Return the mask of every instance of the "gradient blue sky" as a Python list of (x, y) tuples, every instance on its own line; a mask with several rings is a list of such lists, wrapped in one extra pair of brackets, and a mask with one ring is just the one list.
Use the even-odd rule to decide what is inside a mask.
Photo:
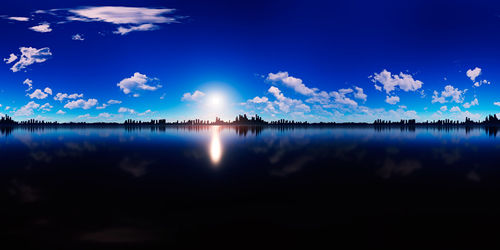
[(446, 118), (463, 119), (467, 116), (476, 120), (500, 111), (499, 79), (500, 55), (500, 3), (496, 1), (205, 1), (174, 0), (169, 1), (5, 1), (0, 4), (1, 54), (3, 61), (0, 71), (0, 114), (8, 114), (19, 120), (34, 118), (63, 121), (122, 121), (129, 118), (146, 120), (164, 118), (170, 121), (197, 118), (213, 120), (217, 116), (232, 120), (238, 113), (259, 114), (268, 120), (287, 119), (318, 121), (372, 121), (378, 118), (395, 120), (413, 118), (421, 121)]

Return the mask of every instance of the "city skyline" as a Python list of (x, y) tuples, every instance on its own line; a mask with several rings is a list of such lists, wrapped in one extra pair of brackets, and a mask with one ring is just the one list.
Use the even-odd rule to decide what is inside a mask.
[(360, 11), (354, 3), (346, 3), (258, 1), (233, 3), (226, 1), (206, 2), (200, 1), (128, 1), (120, 4), (115, 1), (49, 1), (24, 5), (20, 2), (2, 5), (0, 26), (6, 35), (1, 41), (3, 62), (0, 75), (0, 116), (8, 115), (19, 121), (33, 119), (66, 122), (122, 122), (127, 119), (143, 120), (164, 119), (171, 121), (193, 119), (214, 120), (216, 116), (228, 121), (239, 114), (258, 115), (269, 121), (282, 119), (315, 122), (372, 122), (378, 119), (389, 120), (414, 119), (418, 121), (471, 118), (476, 121), (483, 120), (490, 114), (500, 114), (500, 101), (497, 84), (500, 75), (496, 71), (499, 65), (495, 58), (500, 51), (496, 46), (500, 40), (500, 4), (487, 1), (470, 6), (468, 1), (450, 1), (437, 4), (427, 1), (406, 6), (407, 12), (401, 13), (401, 5), (394, 1), (384, 1), (379, 4), (360, 2), (368, 7)]

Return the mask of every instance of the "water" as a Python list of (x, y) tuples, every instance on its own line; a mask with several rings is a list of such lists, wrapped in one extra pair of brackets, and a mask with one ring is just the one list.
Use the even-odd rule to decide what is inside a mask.
[(426, 244), (469, 246), (492, 241), (498, 232), (500, 205), (500, 141), (492, 131), (481, 129), (436, 129), (418, 128), (414, 130), (362, 128), (299, 128), (213, 127), (122, 128), (59, 128), (2, 130), (0, 137), (0, 228), (2, 235), (20, 245), (71, 248), (109, 248), (168, 246), (219, 245), (246, 246), (254, 244), (290, 245), (307, 244), (390, 246), (429, 246)]

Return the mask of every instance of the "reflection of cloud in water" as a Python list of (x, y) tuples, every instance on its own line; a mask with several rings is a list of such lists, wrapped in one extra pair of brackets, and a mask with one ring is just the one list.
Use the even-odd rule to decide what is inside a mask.
[(130, 227), (118, 227), (116, 228), (108, 228), (93, 232), (85, 233), (80, 237), (81, 240), (99, 243), (135, 243), (146, 242), (154, 240), (154, 235), (151, 231)]
[(442, 147), (438, 148), (434, 148), (433, 150), (435, 159), (436, 158), (441, 159), (443, 160), (445, 164), (450, 165), (457, 163), (461, 158), (460, 150), (459, 148), (455, 148), (451, 149), (447, 147)]
[(131, 158), (127, 157), (120, 162), (119, 167), (126, 172), (137, 178), (142, 176), (146, 174), (147, 170), (147, 167), (152, 164), (152, 161), (142, 160), (132, 160)]
[(40, 200), (39, 191), (36, 189), (26, 184), (16, 180), (12, 180), (12, 185), (9, 189), (9, 193), (14, 196), (18, 198), (21, 202), (30, 203)]
[(277, 169), (274, 169), (270, 170), (270, 174), (273, 175), (282, 176), (286, 176), (288, 175), (299, 171), (306, 165), (314, 159), (312, 156), (301, 156), (294, 159), (293, 162), (285, 165), (281, 168)]
[(387, 158), (384, 163), (382, 168), (377, 171), (377, 174), (383, 178), (387, 179), (394, 175), (399, 176), (407, 176), (411, 174), (415, 171), (421, 168), (422, 166), (420, 162), (416, 160), (403, 160), (398, 163), (397, 163), (393, 160), (389, 158)]

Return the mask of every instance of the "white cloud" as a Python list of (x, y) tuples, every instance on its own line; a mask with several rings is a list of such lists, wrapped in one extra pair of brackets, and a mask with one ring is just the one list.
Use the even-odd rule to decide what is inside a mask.
[(37, 32), (44, 33), (51, 32), (52, 30), (49, 23), (41, 23), (41, 24), (28, 28), (30, 29)]
[(107, 102), (109, 104), (121, 104), (122, 102), (123, 101), (115, 100), (112, 99)]
[(56, 113), (56, 114), (60, 114), (61, 115), (66, 114), (66, 112), (62, 110), (58, 110)]
[(85, 40), (84, 37), (80, 34), (76, 34), (72, 36), (72, 40), (80, 41), (84, 41)]
[(108, 105), (108, 104), (103, 103), (105, 104), (100, 105), (102, 106), (97, 106), (96, 109), (101, 110), (101, 109), (105, 109)]
[(387, 96), (385, 101), (386, 103), (394, 105), (395, 104), (399, 102), (400, 100), (401, 99), (397, 96)]
[(20, 70), (25, 69), (26, 67), (35, 63), (41, 63), (46, 61), (52, 54), (49, 49), (50, 48), (46, 47), (39, 49), (34, 48), (30, 47), (20, 47), (21, 54), (22, 54), (19, 60), (11, 67), (11, 71), (16, 72)]
[(476, 77), (480, 75), (481, 73), (481, 68), (475, 67), (472, 71), (472, 69), (467, 70), (466, 75), (473, 81), (475, 81)]
[(25, 22), (31, 20), (27, 17), (8, 17), (7, 19), (16, 21)]
[(497, 106), (500, 106), (500, 102), (494, 102), (493, 104)]
[(277, 112), (275, 108), (271, 105), (277, 105), (280, 111), (287, 113), (292, 112), (310, 112), (310, 107), (302, 102), (301, 100), (294, 99), (286, 97), (284, 95), (277, 87), (273, 86), (271, 86), (268, 90), (268, 92), (272, 94), (277, 100), (271, 103), (271, 102), (268, 103), (268, 107), (265, 108), (268, 110)]
[[(384, 69), (381, 73), (376, 73), (370, 78), (373, 78), (372, 81), (382, 83), (383, 87), (387, 94), (389, 94), (393, 91), (398, 87), (406, 92), (411, 91), (415, 91), (421, 88), (424, 83), (419, 80), (414, 80), (412, 75), (402, 73), (402, 72), (398, 75), (391, 75), (391, 72)], [(377, 89), (377, 85), (375, 85)]]
[(70, 109), (81, 108), (86, 110), (91, 108), (97, 105), (98, 101), (95, 99), (89, 99), (86, 101), (82, 99), (77, 100), (73, 101), (67, 103), (64, 107)]
[(137, 112), (133, 109), (122, 107), (120, 107), (118, 111), (120, 113), (127, 113), (134, 114)]
[(444, 112), (448, 110), (447, 106), (445, 105), (441, 107), (440, 110)]
[(34, 92), (28, 95), (32, 100), (34, 98), (39, 99), (45, 99), (48, 95), (39, 89), (36, 89)]
[(69, 95), (65, 93), (57, 93), (55, 97), (54, 96), (54, 100), (60, 101), (61, 102), (65, 99), (73, 99), (82, 98), (83, 96), (83, 94), (76, 94), (76, 93)]
[(347, 94), (349, 94), (353, 92), (353, 90), (349, 88), (350, 89), (340, 89), (337, 91), (331, 91), (329, 95), (335, 99), (333, 101), (338, 104), (347, 105), (353, 107), (357, 107), (358, 105), (359, 104), (355, 101), (345, 96)]
[(181, 101), (197, 101), (199, 100), (206, 95), (206, 94), (198, 90), (192, 93), (194, 94), (188, 93), (184, 93), (181, 99)]
[(432, 101), (432, 103), (437, 103), (435, 102), (444, 103), (448, 102), (447, 97), (451, 97), (450, 103), (451, 102), (462, 103), (464, 98), (463, 95), (466, 93), (467, 89), (463, 90), (463, 91), (453, 87), (452, 85), (447, 85), (444, 90), (440, 94), (436, 91), (433, 92)]
[(145, 111), (146, 112), (140, 113), (137, 115), (142, 116), (152, 113), (153, 112), (149, 109)]
[(484, 84), (488, 84), (487, 85), (491, 84), (491, 82), (487, 80), (483, 79), (484, 80), (481, 80), (475, 83), (474, 84), (475, 87), (479, 87)]
[(129, 7), (115, 6), (101, 6), (99, 7), (88, 7), (70, 10), (71, 13), (76, 14), (69, 20), (75, 20), (74, 18), (78, 21), (99, 21), (117, 24), (135, 24), (158, 23), (171, 23), (177, 21), (172, 17), (166, 17), (163, 15), (173, 13), (175, 9), (157, 8)]
[(46, 87), (44, 90), (44, 92), (50, 95), (52, 95), (52, 90), (50, 88)]
[(136, 31), (150, 31), (155, 30), (159, 28), (159, 26), (152, 24), (140, 24), (142, 25), (135, 26), (131, 26), (127, 28), (125, 27), (120, 26), (117, 30), (112, 33), (116, 34), (125, 35), (131, 32)]
[(269, 101), (267, 97), (259, 97), (257, 96), (252, 99), (248, 100), (248, 102), (255, 103), (267, 103)]
[(76, 117), (77, 119), (90, 118), (90, 114), (83, 114), (85, 115), (80, 115)]
[(382, 91), (382, 87), (376, 84), (374, 84), (375, 89), (379, 91)]
[(354, 87), (356, 91), (356, 92), (354, 96), (355, 98), (365, 101), (367, 100), (367, 95), (364, 93), (362, 88), (356, 86)]
[(110, 100), (106, 103), (104, 103), (100, 106), (96, 107), (96, 109), (104, 109), (109, 106), (115, 104), (119, 104), (123, 102), (116, 100)]
[(23, 80), (23, 85), (28, 85), (28, 89), (26, 89), (26, 91), (30, 91), (32, 88), (32, 83), (33, 81), (27, 78), (27, 80), (26, 78), (24, 82)]
[(150, 85), (145, 84), (147, 83), (157, 79), (153, 79), (149, 78), (145, 75), (138, 72), (136, 72), (132, 77), (123, 79), (117, 84), (123, 92), (123, 93), (127, 94), (132, 93), (134, 97), (138, 97), (139, 95), (140, 94), (136, 92), (143, 90), (154, 91), (162, 87), (161, 85), (152, 86)]
[(461, 112), (460, 108), (457, 106), (455, 106), (451, 108), (450, 111), (453, 112)]
[(33, 109), (36, 109), (40, 107), (41, 106), (33, 101), (32, 101), (27, 104), (19, 109), (15, 111), (14, 115), (17, 116), (30, 116), (34, 114)]
[(474, 100), (469, 103), (468, 101), (468, 103), (464, 103), (463, 106), (465, 108), (471, 108), (469, 107), (479, 105), (478, 100), (476, 97)]
[(303, 83), (301, 79), (290, 76), (289, 76), (288, 72), (279, 72), (275, 74), (273, 73), (269, 73), (267, 79), (268, 80), (274, 82), (280, 82), (286, 86), (292, 88), (297, 92), (304, 95), (311, 95), (316, 91), (313, 89), (309, 88)]
[(49, 111), (54, 107), (52, 106), (48, 103), (46, 103), (42, 105), (37, 109), (40, 110), (45, 111)]
[(10, 58), (5, 58), (3, 59), (6, 64), (9, 64), (13, 62), (18, 58), (15, 54), (11, 53), (9, 57)]
[(97, 22), (105, 22), (120, 25), (114, 33), (123, 35), (133, 31), (148, 31), (160, 28), (157, 24), (169, 24), (178, 22), (175, 17), (167, 17), (166, 14), (171, 14), (175, 11), (174, 9), (160, 8), (131, 7), (115, 6), (101, 6), (99, 7), (87, 7), (69, 10), (71, 16), (66, 17), (70, 21)]

